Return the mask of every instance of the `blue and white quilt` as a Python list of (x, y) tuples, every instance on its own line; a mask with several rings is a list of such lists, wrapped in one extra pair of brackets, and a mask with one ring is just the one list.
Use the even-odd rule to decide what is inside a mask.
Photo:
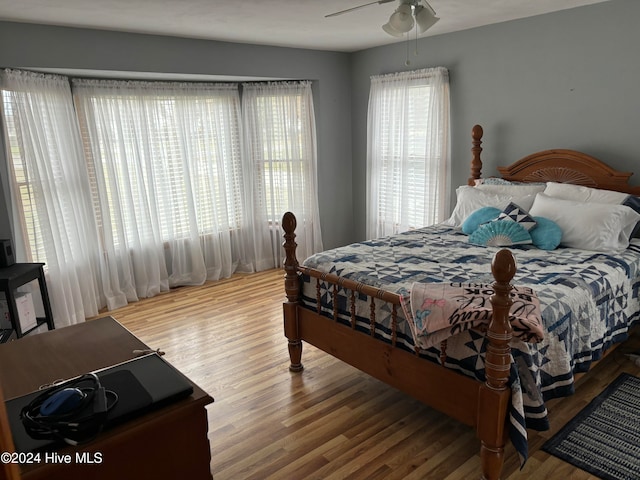
[[(545, 401), (574, 393), (574, 373), (587, 371), (593, 361), (600, 359), (608, 346), (626, 339), (629, 327), (640, 319), (638, 291), (640, 287), (640, 240), (633, 240), (628, 249), (615, 255), (563, 247), (550, 251), (540, 250), (529, 244), (510, 247), (516, 258), (517, 272), (513, 280), (514, 285), (533, 288), (539, 299), (546, 337), (539, 343), (526, 343), (514, 338), (511, 345), (514, 364), (512, 371), (512, 440), (522, 457), (526, 459), (526, 428), (545, 430), (549, 428)], [(499, 247), (486, 247), (469, 244), (468, 237), (458, 229), (440, 224), (384, 238), (358, 243), (316, 254), (305, 261), (304, 266), (331, 273), (406, 296), (414, 282), (458, 282), (493, 283), (490, 264)], [(447, 339), (446, 366), (484, 382), (484, 334), (476, 330), (469, 330)], [(391, 313), (389, 305), (380, 302), (376, 316), (376, 336), (391, 342)], [(415, 349), (412, 333), (399, 307), (397, 343), (411, 352)], [(356, 304), (357, 328), (368, 331), (370, 306), (367, 299)], [(311, 308), (316, 309), (316, 279), (305, 278), (302, 301)], [(321, 282), (321, 300), (323, 312), (333, 315), (332, 290)], [(346, 323), (350, 317), (350, 307), (346, 295), (338, 298), (338, 311)], [(420, 351), (421, 355), (435, 362), (439, 362), (440, 354), (439, 346)]]

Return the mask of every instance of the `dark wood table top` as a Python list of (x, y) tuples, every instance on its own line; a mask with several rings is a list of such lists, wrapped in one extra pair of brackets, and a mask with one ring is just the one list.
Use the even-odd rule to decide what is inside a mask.
[(5, 289), (12, 289), (23, 285), (27, 282), (36, 279), (42, 273), (41, 270), (45, 263), (17, 263), (10, 266), (0, 268), (0, 288)]
[[(120, 363), (138, 356), (133, 351), (139, 349), (149, 349), (145, 344), (112, 317), (107, 316), (67, 327), (28, 336), (0, 345), (0, 380), (4, 394), (5, 400), (32, 392), (43, 386), (58, 380), (71, 378), (92, 371)], [(209, 396), (194, 384), (194, 397)]]

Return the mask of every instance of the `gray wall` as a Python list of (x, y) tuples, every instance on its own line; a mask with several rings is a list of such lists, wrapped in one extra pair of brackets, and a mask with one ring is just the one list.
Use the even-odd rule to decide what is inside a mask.
[[(4, 22), (0, 22), (0, 67), (78, 69), (163, 73), (221, 75), (232, 77), (258, 77), (313, 80), (314, 100), (317, 123), (319, 201), (324, 246), (329, 248), (348, 243), (352, 237), (351, 153), (349, 67), (350, 54), (238, 44), (169, 37)], [(6, 195), (0, 195), (0, 239), (9, 232), (9, 216), (3, 200)], [(0, 155), (2, 169), (7, 170), (4, 149)]]
[[(329, 248), (365, 238), (366, 113), (371, 75), (445, 65), (450, 71), (452, 115), (452, 163), (453, 187), (466, 182), (469, 168), (471, 127), (478, 122), (484, 127), (484, 174), (496, 174), (496, 166), (506, 164), (535, 151), (551, 148), (573, 148), (593, 155), (622, 170), (636, 170), (639, 149), (636, 131), (640, 122), (640, 98), (636, 87), (640, 74), (637, 49), (640, 44), (640, 29), (635, 28), (640, 15), (639, 0), (613, 0), (603, 3), (455, 33), (424, 38), (418, 41), (418, 57), (410, 56), (411, 66), (405, 66), (406, 44), (400, 43), (350, 54), (236, 44), (169, 37), (0, 22), (0, 67), (40, 67), (312, 79), (314, 83), (319, 162), (318, 169), (320, 213), (325, 247)], [(8, 211), (2, 207), (7, 188), (0, 197), (0, 239), (8, 228)], [(3, 169), (7, 163), (0, 153)], [(640, 182), (639, 172), (632, 183)]]
[(452, 135), (452, 167), (453, 187), (466, 183), (469, 173), (471, 129), (475, 123), (484, 127), (483, 159), (485, 175), (497, 175), (496, 166), (508, 164), (531, 153), (552, 148), (576, 149), (592, 155), (621, 170), (637, 172), (631, 183), (640, 184), (638, 130), (640, 126), (640, 64), (638, 50), (640, 46), (640, 0), (612, 0), (604, 3), (418, 40), (418, 57), (410, 56), (411, 66), (405, 66), (406, 46), (402, 43), (358, 52), (352, 59), (352, 93), (354, 208), (357, 238), (364, 238), (366, 142), (366, 121), (370, 76), (379, 74), (437, 66), (447, 67), (450, 71)]

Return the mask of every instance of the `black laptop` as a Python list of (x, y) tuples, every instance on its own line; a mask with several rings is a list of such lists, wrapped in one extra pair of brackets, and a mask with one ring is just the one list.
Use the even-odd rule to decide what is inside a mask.
[[(187, 397), (193, 393), (193, 386), (186, 377), (157, 354), (153, 353), (93, 372), (98, 376), (102, 386), (118, 395), (118, 402), (108, 411), (105, 429), (183, 398)], [(20, 411), (45, 390), (41, 390), (5, 401), (16, 451), (21, 452), (31, 452), (58, 447), (60, 442), (53, 439), (34, 439), (27, 432), (20, 418)]]

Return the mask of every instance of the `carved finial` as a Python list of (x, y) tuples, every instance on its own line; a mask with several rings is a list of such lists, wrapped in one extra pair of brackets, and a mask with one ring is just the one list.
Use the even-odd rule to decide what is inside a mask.
[(287, 212), (283, 215), (282, 222), (282, 226), (285, 232), (289, 234), (295, 231), (297, 225), (297, 221), (295, 215), (291, 212)]
[(511, 282), (516, 272), (516, 261), (514, 256), (510, 250), (506, 249), (502, 249), (495, 254), (491, 264), (491, 269), (494, 277), (497, 282), (507, 284)]
[(474, 141), (480, 141), (483, 135), (483, 129), (480, 125), (476, 124), (472, 129), (472, 138)]

